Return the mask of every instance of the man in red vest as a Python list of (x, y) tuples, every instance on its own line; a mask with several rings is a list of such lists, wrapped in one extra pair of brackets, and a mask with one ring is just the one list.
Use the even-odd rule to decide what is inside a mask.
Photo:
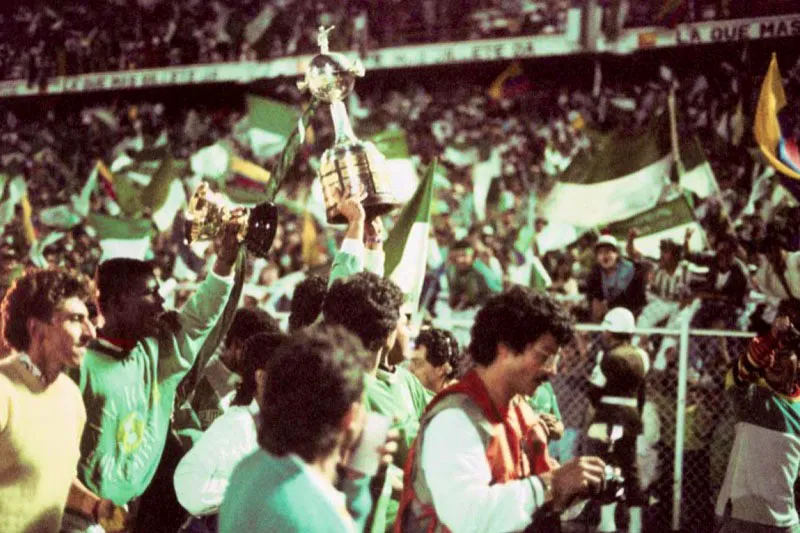
[(534, 515), (544, 512), (555, 515), (577, 498), (590, 495), (600, 487), (605, 464), (597, 457), (578, 457), (559, 467), (547, 454), (547, 427), (534, 413), (522, 397), (532, 395), (539, 386), (555, 374), (560, 348), (571, 339), (573, 332), (571, 320), (560, 304), (548, 296), (520, 286), (515, 287), (491, 298), (477, 314), (471, 333), (470, 354), (476, 365), (459, 383), (442, 391), (431, 403), (420, 421), (420, 430), (406, 464), (403, 494), (395, 532), (499, 532), (522, 531), (532, 524)]

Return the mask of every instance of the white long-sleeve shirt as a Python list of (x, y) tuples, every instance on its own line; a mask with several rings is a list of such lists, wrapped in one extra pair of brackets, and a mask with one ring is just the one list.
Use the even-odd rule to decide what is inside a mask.
[(221, 504), (232, 472), (240, 460), (258, 449), (256, 418), (259, 410), (254, 400), (250, 406), (235, 406), (230, 408), (213, 423), (180, 462), (174, 474), (174, 486), (179, 503), (191, 514), (197, 516), (215, 513)]
[(530, 524), (534, 511), (544, 503), (544, 486), (537, 476), (490, 486), (491, 472), (484, 446), (476, 429), (466, 414), (458, 408), (444, 409), (432, 419), (425, 430), (421, 454), (421, 467), (432, 496), (434, 507), (439, 520), (454, 533), (505, 533), (522, 530)]

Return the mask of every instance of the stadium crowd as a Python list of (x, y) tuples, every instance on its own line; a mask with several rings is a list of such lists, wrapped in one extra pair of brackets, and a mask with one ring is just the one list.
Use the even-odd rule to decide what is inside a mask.
[[(396, 126), (406, 133), (410, 155), (421, 170), (439, 157), (447, 178), (437, 189), (432, 231), (435, 241), (424, 292), (428, 326), (453, 313), (485, 309), (473, 333), (469, 353), (485, 369), (505, 360), (500, 345), (520, 333), (499, 330), (497, 339), (483, 339), (517, 304), (548, 325), (544, 330), (527, 332), (519, 349), (548, 354), (563, 350), (559, 372), (544, 379), (532, 403), (541, 414), (555, 417), (545, 427), (553, 457), (594, 477), (597, 464), (571, 463), (587, 439), (587, 406), (595, 402), (593, 373), (609, 340), (580, 332), (570, 341), (566, 317), (549, 299), (510, 287), (530, 250), (553, 281), (547, 289), (565, 301), (575, 320), (603, 324), (610, 311), (627, 308), (640, 326), (670, 325), (690, 313), (697, 328), (752, 331), (763, 338), (786, 310), (777, 304), (800, 295), (799, 213), (790, 192), (774, 206), (776, 180), (768, 188), (758, 178), (765, 167), (752, 152), (748, 134), (755, 102), (754, 81), (763, 76), (742, 63), (684, 75), (665, 66), (650, 81), (603, 81), (604, 65), (598, 62), (593, 88), (531, 86), (490, 95), (485, 84), (467, 83), (455, 89), (420, 83), (384, 90), (360, 91), (360, 101), (349, 102), (359, 136), (367, 137)], [(362, 272), (337, 283), (343, 263), (337, 261), (365, 240), (357, 207), (350, 205), (346, 231), (316, 225), (313, 261), (304, 253), (303, 214), (287, 202), (281, 207), (279, 231), (267, 261), (248, 259), (242, 278), (247, 311), (228, 313), (235, 259), (230, 241), (200, 257), (184, 245), (181, 224), (159, 231), (150, 251), (156, 270), (137, 262), (112, 261), (99, 270), (101, 245), (91, 224), (80, 222), (54, 243), (38, 251), (46, 263), (96, 276), (100, 298), (96, 305), (77, 281), (61, 293), (75, 308), (67, 320), (79, 325), (74, 341), (84, 346), (100, 325), (101, 342), (91, 344), (80, 377), (90, 435), (81, 440), (79, 477), (85, 491), (70, 501), (69, 526), (79, 531), (98, 521), (113, 532), (127, 512), (138, 515), (137, 532), (168, 526), (157, 502), (176, 492), (182, 507), (193, 514), (213, 517), (222, 504), (220, 531), (242, 530), (236, 521), (257, 507), (246, 500), (259, 469), (277, 469), (274, 456), (234, 469), (236, 461), (261, 446), (277, 455), (288, 449), (303, 457), (320, 453), (287, 441), (254, 427), (252, 409), (289, 436), (295, 419), (280, 415), (296, 411), (306, 389), (293, 396), (278, 384), (298, 378), (287, 359), (298, 352), (343, 399), (337, 410), (321, 401), (306, 406), (342, 420), (363, 387), (373, 387), (370, 410), (396, 418), (399, 446), (384, 485), (368, 487), (374, 500), (401, 503), (396, 483), (419, 431), (436, 431), (431, 417), (420, 420), (424, 405), (453, 378), (464, 378), (462, 393), (475, 395), (476, 380), (461, 356), (467, 345), (440, 329), (423, 329), (415, 343), (428, 351), (412, 357), (406, 331), (398, 330), (400, 357), (387, 354), (401, 319), (399, 291), (382, 279)], [(577, 155), (595, 147), (597, 131), (643, 132), (653, 116), (668, 116), (668, 94), (676, 88), (679, 137), (698, 136), (720, 189), (706, 198), (693, 197), (693, 209), (709, 244), (705, 250), (691, 249), (683, 239), (661, 243), (659, 257), (646, 257), (623, 239), (590, 231), (576, 241), (541, 254), (534, 243), (550, 222), (538, 216), (528, 243), (519, 234), (530, 224), (528, 202), (551, 191), (563, 167)], [(40, 107), (7, 104), (0, 118), (2, 174), (24, 176), (31, 205), (30, 223), (40, 243), (59, 226), (41, 214), (78, 196), (98, 160), (111, 164), (118, 156), (166, 141), (187, 194), (198, 183), (187, 162), (199, 149), (225, 139), (240, 157), (274, 169), (276, 157), (261, 157), (236, 131), (246, 114), (243, 104), (178, 98), (143, 101), (98, 97), (77, 108), (52, 99)], [(733, 443), (734, 408), (726, 401), (724, 376), (746, 349), (746, 340), (716, 337), (691, 342), (686, 437), (686, 530), (699, 531), (709, 523)], [(670, 522), (678, 344), (670, 336), (632, 336), (629, 321), (610, 332), (650, 353), (649, 369), (640, 369), (648, 391), (641, 415), (646, 444), (636, 453), (652, 462), (640, 465), (646, 497), (635, 495), (645, 515), (629, 514), (628, 524), (641, 520), (654, 532)], [(131, 422), (118, 412), (108, 420), (101, 401), (115, 396), (114, 385), (137, 381), (104, 363), (121, 352), (143, 366), (155, 356), (159, 361), (152, 391), (124, 392), (149, 425), (143, 433)], [(285, 339), (276, 321), (257, 309), (272, 283), (298, 272), (309, 274), (288, 305), (292, 331), (322, 318), (355, 333), (310, 331)], [(334, 138), (325, 107), (312, 120), (314, 141), (304, 145), (284, 187), (287, 199), (299, 201), (309, 188), (321, 152)], [(4, 288), (33, 262), (24, 207), (19, 205), (3, 231)], [(226, 503), (193, 494), (196, 469), (177, 465), (187, 438), (195, 443), (189, 464), (231, 476), (240, 495)], [(177, 258), (205, 282), (175, 300), (180, 316), (164, 315), (164, 323), (150, 323), (164, 309), (152, 282), (188, 277)], [(472, 168), (499, 156), (499, 173), (486, 195), (486, 218), (477, 218)], [(46, 354), (48, 344), (36, 344), (53, 331), (37, 324), (45, 334), (6, 338), (16, 350)], [(118, 215), (109, 191), (110, 182), (91, 192), (89, 211)], [(108, 434), (118, 432), (142, 445), (140, 455), (118, 456)], [(269, 94), (299, 108), (305, 96), (284, 84)], [(788, 101), (799, 102), (800, 68), (786, 69)], [(217, 458), (210, 450), (228, 450), (229, 428), (242, 431), (242, 450)], [(394, 516), (388, 507), (368, 517), (374, 532), (391, 525)], [(736, 375), (741, 380), (772, 363), (756, 354)], [(28, 290), (22, 281), (8, 294), (33, 298), (37, 282)], [(446, 487), (430, 485), (407, 497), (447, 492)], [(233, 322), (225, 340), (208, 324)], [(359, 361), (348, 360), (332, 344), (360, 353)], [(132, 313), (119, 293), (142, 300)], [(535, 501), (546, 487), (533, 482), (529, 493)], [(380, 294), (379, 308), (369, 308), (371, 290)], [(456, 523), (452, 511), (440, 511), (443, 522)], [(215, 517), (190, 526), (216, 528)], [(357, 506), (347, 509), (359, 521), (365, 509)], [(181, 522), (186, 513), (178, 507), (169, 517)], [(532, 394), (509, 377), (511, 390)], [(268, 364), (286, 375), (259, 372)], [(598, 520), (608, 528), (608, 505)], [(232, 387), (231, 374), (240, 375), (242, 386)], [(248, 342), (242, 332), (265, 334)], [(64, 395), (72, 393), (53, 375), (55, 381)], [(373, 379), (351, 379), (364, 371)], [(290, 471), (303, 465), (279, 463)], [(362, 495), (364, 486), (347, 487)], [(211, 432), (214, 419), (224, 423)]]
[(212, 2), (147, 0), (135, 1), (98, 0), (93, 2), (67, 2), (32, 4), (6, 4), (0, 11), (0, 79), (26, 79), (32, 84), (40, 83), (52, 76), (282, 57), (316, 52), (316, 29), (321, 25), (338, 27), (331, 44), (336, 49), (364, 50), (407, 44), (561, 32), (565, 30), (567, 2), (549, 0), (464, 2), (460, 5), (423, 0), (392, 3), (390, 9), (382, 2), (363, 0), (324, 2), (305, 0), (277, 0), (269, 2), (246, 0), (217, 0)]
[[(11, 3), (0, 8), (0, 80), (24, 79), (36, 86), (55, 76), (209, 63), (246, 61), (315, 53), (317, 27), (336, 25), (331, 44), (335, 49), (364, 51), (399, 45), (561, 33), (566, 30), (568, 8), (584, 4), (565, 0), (465, 0), (459, 3), (426, 0), (386, 3), (367, 0), (328, 2), (305, 0), (273, 0), (267, 3), (250, 0), (216, 0), (212, 2), (147, 0), (95, 0), (91, 2), (65, 2)], [(800, 8), (795, 0), (736, 2), (721, 0), (665, 2), (635, 2), (615, 0), (601, 3), (610, 18), (621, 18), (623, 25), (631, 27), (741, 18), (796, 13)]]

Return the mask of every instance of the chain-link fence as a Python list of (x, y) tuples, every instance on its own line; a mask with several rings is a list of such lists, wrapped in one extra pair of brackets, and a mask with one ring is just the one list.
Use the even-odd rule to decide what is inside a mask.
[[(734, 436), (733, 414), (725, 390), (725, 378), (732, 362), (746, 350), (750, 335), (738, 332), (688, 330), (685, 371), (680, 371), (681, 339), (678, 331), (667, 334), (667, 330), (639, 330), (635, 340), (648, 348), (649, 354), (656, 354), (666, 339), (668, 346), (664, 359), (647, 374), (642, 436), (636, 451), (642, 484), (649, 502), (644, 513), (644, 531), (653, 532), (680, 530), (686, 532), (707, 532), (713, 527), (716, 498), (723, 481)], [(581, 453), (585, 446), (586, 429), (592, 414), (589, 398), (589, 379), (601, 350), (600, 335), (593, 326), (579, 326), (579, 335), (564, 351), (558, 373), (552, 380), (565, 430), (564, 438), (551, 444), (552, 454), (561, 462)], [(618, 511), (617, 525), (621, 529), (625, 522), (626, 513)], [(598, 518), (590, 511), (579, 519), (592, 522)], [(684, 458), (676, 473), (676, 456)], [(682, 427), (682, 438), (678, 438), (677, 427)], [(680, 487), (676, 504), (675, 486)]]
[[(705, 330), (689, 329), (688, 320), (682, 329), (638, 329), (633, 340), (650, 354), (652, 363), (647, 375), (642, 434), (637, 447), (637, 457), (642, 483), (648, 503), (643, 512), (643, 532), (682, 531), (688, 533), (713, 531), (716, 500), (724, 478), (734, 437), (734, 421), (730, 402), (725, 390), (725, 378), (733, 362), (746, 350), (752, 334), (738, 331)], [(563, 349), (557, 375), (551, 380), (565, 430), (562, 438), (551, 443), (551, 454), (561, 462), (585, 452), (586, 432), (593, 412), (589, 396), (590, 378), (602, 348), (600, 329), (597, 325), (578, 325), (576, 338)], [(589, 507), (575, 522), (566, 526), (565, 531), (594, 531), (599, 519), (598, 509)], [(453, 330), (463, 343), (468, 341), (470, 317), (452, 317), (437, 326)], [(618, 530), (627, 530), (625, 505), (618, 505), (616, 523)]]

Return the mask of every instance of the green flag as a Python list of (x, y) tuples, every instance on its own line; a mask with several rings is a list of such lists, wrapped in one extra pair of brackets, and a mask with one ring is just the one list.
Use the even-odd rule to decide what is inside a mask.
[(682, 195), (673, 200), (661, 203), (655, 207), (630, 218), (610, 224), (607, 229), (611, 234), (621, 241), (627, 240), (629, 231), (633, 229), (637, 229), (638, 235), (634, 242), (636, 249), (647, 257), (660, 258), (660, 241), (665, 240), (671, 240), (679, 244), (683, 243), (686, 231), (690, 227), (693, 231), (693, 240), (691, 244), (693, 249), (701, 249), (705, 247), (705, 242), (701, 226), (695, 221), (692, 210), (686, 197)]
[(126, 257), (144, 260), (151, 247), (151, 240), (154, 232), (153, 223), (150, 219), (136, 219), (108, 216), (94, 213), (90, 213), (87, 218), (88, 223), (95, 230), (102, 249), (101, 261), (118, 257)]
[(372, 137), (371, 140), (386, 159), (387, 172), (392, 181), (395, 194), (401, 203), (408, 201), (412, 196), (418, 185), (418, 180), (415, 168), (409, 153), (407, 137), (405, 130), (398, 128), (393, 128), (384, 131)]
[(402, 210), (396, 224), (390, 232), (384, 247), (385, 253), (385, 272), (388, 277), (398, 284), (415, 310), (418, 306), (427, 264), (433, 185), (437, 164), (435, 160), (429, 167), (424, 178), (420, 183), (411, 199)]
[(260, 158), (264, 159), (272, 157), (280, 153), (292, 133), (298, 126), (298, 119), (300, 115), (295, 108), (277, 101), (252, 95), (247, 95), (247, 127), (245, 134), (247, 142), (255, 155)]
[(553, 188), (541, 203), (541, 214), (549, 220), (584, 228), (599, 226), (624, 219), (654, 207), (667, 183), (673, 160), (669, 137), (669, 124), (666, 116), (656, 118), (644, 131), (634, 133), (619, 131), (592, 134), (592, 148), (579, 153), (561, 175)]

